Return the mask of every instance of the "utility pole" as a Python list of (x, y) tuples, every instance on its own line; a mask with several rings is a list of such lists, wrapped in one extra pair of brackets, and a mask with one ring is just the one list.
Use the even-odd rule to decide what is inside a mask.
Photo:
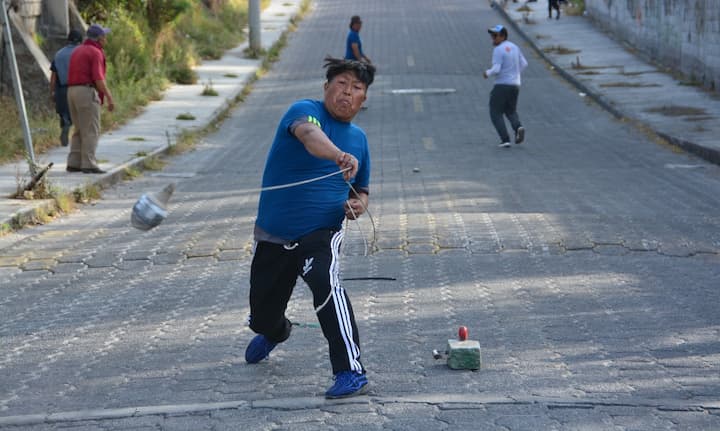
[(11, 24), (7, 13), (6, 0), (0, 0), (0, 5), (2, 9), (0, 13), (0, 18), (2, 18), (3, 34), (6, 43), (8, 47), (8, 52), (9, 62), (18, 112), (22, 125), (24, 140), (29, 161), (31, 174), (35, 176), (37, 169), (33, 146), (24, 98), (16, 58), (12, 39)]
[(259, 55), (262, 49), (261, 42), (261, 34), (260, 11), (260, 0), (249, 0), (248, 14), (249, 16), (249, 47), (252, 53)]

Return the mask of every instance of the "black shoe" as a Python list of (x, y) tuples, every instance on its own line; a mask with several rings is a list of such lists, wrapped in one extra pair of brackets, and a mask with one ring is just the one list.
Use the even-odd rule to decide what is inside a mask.
[(67, 173), (68, 172), (79, 172), (83, 171), (82, 169), (68, 166), (66, 168)]
[(90, 168), (88, 169), (82, 169), (82, 172), (86, 174), (103, 174), (107, 172), (98, 168)]
[(515, 144), (520, 144), (524, 141), (525, 131), (524, 127), (520, 126), (516, 131), (515, 136)]

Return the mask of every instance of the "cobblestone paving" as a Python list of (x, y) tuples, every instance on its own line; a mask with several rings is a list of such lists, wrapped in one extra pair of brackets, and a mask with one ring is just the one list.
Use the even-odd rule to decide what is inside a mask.
[[(720, 168), (674, 152), (581, 99), (530, 55), (519, 111), (528, 131), (528, 143), (499, 150), (486, 110), (490, 83), (479, 77), (491, 54), (484, 30), (499, 19), (484, 2), (414, 0), (350, 2), (319, 1), (289, 40), (281, 60), (216, 132), (206, 137), (194, 152), (173, 158), (161, 175), (153, 173), (105, 192), (103, 200), (51, 223), (0, 238), (0, 427), (39, 430), (313, 429), (412, 430), (463, 429), (540, 430), (687, 430), (720, 428), (720, 291)], [(308, 289), (299, 283), (287, 315), (299, 324), (290, 339), (258, 366), (247, 366), (241, 356), (252, 332), (245, 326), (252, 229), (263, 162), (277, 122), (292, 99), (319, 96), (322, 86), (321, 58), (328, 53), (340, 54), (350, 9), (364, 17), (363, 43), (381, 69), (359, 121), (370, 137), (374, 164), (370, 216), (350, 225), (344, 252), (344, 276), (358, 319), (371, 387), (370, 395), (333, 403), (321, 399), (331, 377), (325, 344), (314, 318)], [(150, 232), (131, 229), (128, 212), (141, 192), (161, 189), (169, 180), (178, 183), (167, 221)], [(432, 349), (441, 349), (463, 324), (482, 345), (481, 371), (453, 371), (431, 357)], [(448, 94), (392, 94), (391, 89), (452, 88)], [(689, 163), (700, 167), (689, 170), (670, 167)]]

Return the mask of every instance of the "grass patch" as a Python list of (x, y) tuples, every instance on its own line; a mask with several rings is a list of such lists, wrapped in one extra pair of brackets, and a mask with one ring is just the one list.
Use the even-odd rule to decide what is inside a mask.
[(65, 213), (69, 213), (75, 209), (75, 202), (72, 198), (70, 194), (61, 194), (55, 197), (55, 202), (59, 210)]
[(620, 73), (625, 76), (639, 76), (645, 74), (652, 73), (654, 72), (649, 71), (645, 71), (627, 72), (624, 71)]
[(199, 137), (199, 132), (195, 131), (183, 131), (176, 137), (176, 141), (174, 143), (170, 143), (167, 151), (169, 155), (176, 155), (181, 154), (188, 151), (194, 147), (195, 143)]
[(167, 163), (156, 156), (152, 156), (154, 157), (149, 157), (143, 160), (143, 169), (148, 170), (152, 170), (154, 171), (161, 170)]
[(230, 78), (236, 78), (240, 76), (234, 73), (227, 73), (222, 76)]
[(147, 140), (143, 137), (130, 137), (126, 139), (129, 141), (136, 141), (138, 142), (145, 141)]
[(77, 188), (72, 192), (75, 202), (85, 204), (99, 199), (102, 197), (101, 188), (94, 184), (88, 184), (84, 186)]
[(211, 79), (209, 82), (205, 84), (203, 90), (201, 94), (203, 96), (217, 96), (220, 94), (213, 88)]
[(140, 177), (142, 174), (141, 170), (136, 167), (132, 166), (130, 166), (124, 169), (124, 178), (127, 180), (131, 180)]
[[(0, 128), (3, 132), (0, 136), (0, 163), (19, 160), (26, 156), (24, 137), (16, 103), (13, 97), (5, 96), (0, 96)], [(39, 155), (51, 148), (59, 145), (60, 128), (57, 115), (48, 104), (40, 106), (32, 106), (27, 104), (29, 126), (35, 154)]]
[(148, 155), (148, 152), (146, 151), (139, 151), (135, 153), (135, 157), (144, 157)]
[(565, 14), (572, 16), (576, 16), (583, 15), (585, 11), (585, 0), (569, 0), (564, 8)]
[(196, 117), (191, 114), (186, 112), (186, 113), (177, 114), (176, 119), (179, 120), (189, 121), (197, 119), (196, 118)]
[(704, 116), (708, 115), (705, 109), (685, 106), (675, 105), (664, 105), (664, 106), (646, 109), (645, 111), (651, 113), (655, 113), (670, 117), (687, 116)]
[(628, 82), (622, 81), (624, 82), (615, 82), (605, 83), (599, 84), (600, 87), (607, 88), (637, 88), (658, 87), (662, 85), (653, 83), (654, 84), (638, 83)]
[(561, 55), (566, 55), (575, 54), (581, 52), (581, 50), (567, 48), (559, 45), (557, 46), (552, 46), (544, 48), (541, 50), (545, 53), (555, 53)]
[[(103, 132), (116, 128), (137, 115), (150, 101), (157, 100), (170, 83), (196, 83), (198, 78), (192, 68), (202, 60), (218, 58), (228, 49), (238, 45), (245, 40), (244, 28), (247, 24), (247, 0), (224, 0), (212, 11), (199, 1), (174, 1), (152, 2), (155, 7), (153, 11), (166, 8), (161, 15), (151, 15), (146, 8), (151, 2), (139, 1), (130, 2), (108, 1), (78, 0), (76, 4), (86, 22), (98, 22), (113, 29), (105, 48), (107, 59), (107, 81), (115, 100), (115, 109), (112, 113), (103, 108), (101, 116), (101, 128)], [(60, 126), (53, 107), (45, 100), (30, 100), (27, 107), (35, 154), (42, 154), (48, 149), (59, 145)], [(0, 130), (5, 131), (0, 137), (0, 163), (16, 160), (25, 155), (24, 141), (13, 97), (0, 97)], [(269, 0), (263, 0), (260, 7), (267, 7)], [(54, 53), (46, 52), (51, 59)], [(48, 84), (33, 83), (44, 87)]]

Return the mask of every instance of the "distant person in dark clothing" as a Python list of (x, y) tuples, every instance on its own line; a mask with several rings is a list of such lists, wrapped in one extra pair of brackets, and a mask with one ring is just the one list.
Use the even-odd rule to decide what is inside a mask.
[(364, 53), (362, 47), (362, 42), (359, 33), (362, 26), (362, 19), (356, 15), (351, 17), (350, 26), (349, 24), (350, 30), (348, 33), (346, 41), (346, 48), (345, 59), (360, 61), (371, 63), (371, 60)]
[(556, 11), (556, 19), (560, 19), (560, 0), (548, 0), (548, 18), (551, 19), (552, 17), (552, 10), (555, 9)]
[(106, 172), (99, 168), (95, 155), (100, 136), (100, 127), (101, 105), (107, 100), (108, 111), (113, 111), (115, 106), (112, 95), (106, 84), (106, 59), (103, 48), (107, 41), (107, 35), (110, 30), (94, 23), (86, 32), (87, 38), (84, 43), (76, 48), (71, 55), (68, 75), (68, 103), (75, 130), (71, 142), (70, 152), (67, 159), (66, 171), (71, 172), (81, 172), (91, 174), (102, 174)]
[(68, 72), (71, 54), (82, 41), (82, 34), (76, 30), (71, 30), (68, 35), (68, 44), (56, 52), (51, 65), (50, 89), (55, 105), (56, 111), (60, 118), (61, 133), (60, 137), (61, 145), (66, 147), (69, 144), (68, 137), (72, 122), (67, 99), (67, 84)]

